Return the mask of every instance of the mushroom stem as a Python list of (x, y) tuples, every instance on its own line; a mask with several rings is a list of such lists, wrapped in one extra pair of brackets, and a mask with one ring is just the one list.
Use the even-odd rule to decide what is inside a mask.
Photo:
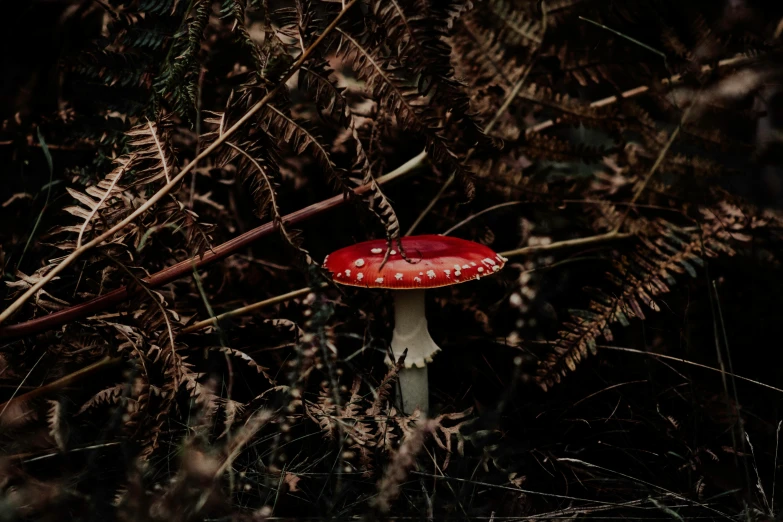
[(393, 292), (395, 301), (395, 325), (391, 345), (392, 352), (395, 358), (399, 357), (407, 347), (408, 351), (403, 369), (399, 372), (398, 387), (398, 405), (407, 413), (411, 413), (418, 406), (424, 414), (428, 413), (428, 386), (427, 363), (431, 362), (433, 356), (440, 350), (431, 337), (428, 331), (425, 310), (425, 290), (399, 290)]

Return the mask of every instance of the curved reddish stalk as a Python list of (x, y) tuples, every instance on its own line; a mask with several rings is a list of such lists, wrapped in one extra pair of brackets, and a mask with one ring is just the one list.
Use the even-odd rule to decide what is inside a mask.
[[(0, 328), (0, 338), (31, 335), (98, 312), (127, 299), (138, 290), (124, 286), (106, 294), (83, 303), (28, 321)], [(277, 229), (275, 222), (268, 222), (207, 251), (202, 257), (196, 256), (164, 269), (142, 280), (150, 289), (162, 286), (191, 273), (194, 266), (201, 267), (225, 258), (242, 249), (257, 240), (268, 235)], [(294, 225), (321, 213), (341, 205), (346, 199), (342, 194), (313, 204), (283, 217), (285, 225)], [(376, 183), (381, 184), (405, 175), (424, 162), (425, 154), (421, 153), (395, 170), (377, 179)], [(355, 194), (359, 195), (370, 189), (368, 184), (353, 189)]]
[(75, 249), (13, 301), (7, 308), (0, 313), (0, 323), (4, 322), (14, 314), (26, 302), (57, 275), (87, 252), (100, 245), (107, 239), (124, 228), (175, 188), (187, 173), (193, 170), (199, 161), (213, 152), (269, 102), (304, 63), (319, 44), (324, 40), (328, 33), (335, 29), (345, 14), (359, 0), (351, 0), (343, 4), (343, 8), (321, 34), (297, 59), (292, 66), (281, 78), (277, 86), (268, 91), (264, 97), (247, 110), (243, 116), (229, 128), (217, 136), (214, 141), (179, 171), (179, 173), (121, 221), (87, 243)]

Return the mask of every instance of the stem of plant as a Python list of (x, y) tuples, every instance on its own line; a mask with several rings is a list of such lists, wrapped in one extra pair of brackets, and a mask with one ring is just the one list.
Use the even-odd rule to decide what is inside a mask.
[(236, 123), (217, 138), (165, 185), (140, 207), (115, 226), (74, 251), (19, 297), (5, 310), (0, 315), (0, 323), (4, 322), (12, 315), (28, 300), (47, 283), (85, 253), (98, 246), (139, 217), (167, 194), (196, 166), (198, 162), (206, 158), (247, 122), (263, 107), (276, 96), (285, 84), (309, 57), (315, 49), (331, 31), (335, 29), (345, 14), (359, 0), (350, 0), (330, 24), (305, 52), (303, 52), (286, 74), (281, 78), (280, 82), (242, 116)]
[[(192, 333), (211, 326), (216, 326), (223, 320), (248, 314), (269, 306), (295, 298), (316, 290), (310, 287), (305, 287), (248, 305), (193, 324), (180, 331), (179, 335)], [(629, 238), (633, 234), (609, 232), (605, 234), (563, 241), (546, 245), (521, 248), (499, 253), (505, 257), (523, 256), (542, 252), (559, 250), (572, 247), (580, 247), (615, 240)], [(90, 375), (93, 371), (82, 373), (89, 369), (98, 370), (96, 369), (110, 365), (109, 361), (103, 360), (88, 367), (47, 385), (16, 398), (16, 401), (29, 399), (33, 395), (50, 392), (72, 383), (84, 376)], [(113, 359), (111, 365), (119, 360)], [(23, 323), (15, 326), (22, 326), (28, 323)], [(412, 397), (415, 403), (418, 399)], [(192, 264), (189, 265), (192, 271)]]
[(63, 388), (78, 381), (95, 374), (106, 368), (120, 363), (123, 359), (108, 357), (108, 356), (86, 367), (80, 369), (59, 379), (45, 385), (40, 386), (31, 391), (5, 402), (0, 405), (0, 411), (4, 411), (9, 406), (16, 403), (29, 401), (35, 398)]
[[(122, 287), (92, 300), (28, 321), (0, 328), (0, 338), (31, 335), (101, 311), (113, 305), (127, 300), (131, 295), (132, 290), (127, 287)], [(278, 228), (274, 222), (268, 222), (210, 250), (200, 257), (190, 258), (156, 273), (142, 280), (149, 288), (156, 288), (191, 274), (194, 265), (199, 268), (225, 258), (241, 250), (257, 240), (274, 232)], [(287, 226), (297, 224), (343, 204), (346, 200), (341, 194), (314, 204), (282, 217)], [(426, 153), (422, 152), (391, 172), (376, 179), (375, 183), (384, 184), (406, 176), (422, 165), (426, 159)], [(370, 189), (369, 185), (363, 185), (353, 190), (358, 196)]]

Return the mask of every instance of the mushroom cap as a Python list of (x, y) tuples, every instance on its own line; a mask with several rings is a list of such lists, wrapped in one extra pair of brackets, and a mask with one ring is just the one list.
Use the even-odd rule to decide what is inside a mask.
[(387, 243), (385, 239), (372, 240), (342, 248), (326, 256), (323, 267), (330, 272), (334, 281), (341, 284), (353, 286), (401, 290), (408, 289), (425, 289), (458, 284), (493, 274), (503, 268), (507, 260), (486, 246), (472, 241), (441, 235), (404, 236), (401, 240), (407, 258), (413, 262), (405, 261), (397, 250), (392, 250), (385, 265), (379, 270), (385, 254)]

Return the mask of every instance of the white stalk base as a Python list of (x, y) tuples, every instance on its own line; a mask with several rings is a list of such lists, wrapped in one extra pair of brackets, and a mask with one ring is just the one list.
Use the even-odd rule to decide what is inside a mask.
[(404, 364), (405, 368), (400, 371), (398, 397), (402, 396), (402, 401), (398, 400), (398, 405), (407, 413), (412, 413), (417, 406), (426, 414), (428, 413), (428, 388), (427, 363), (431, 362), (433, 357), (440, 349), (432, 339), (428, 331), (425, 311), (424, 290), (400, 290), (393, 292), (395, 301), (395, 324), (391, 346), (392, 353), (396, 361), (406, 349), (408, 350)]
[(424, 415), (428, 415), (429, 398), (428, 395), (428, 370), (426, 366), (423, 368), (402, 368), (398, 374), (397, 391), (397, 407), (407, 414), (412, 414), (418, 407)]

